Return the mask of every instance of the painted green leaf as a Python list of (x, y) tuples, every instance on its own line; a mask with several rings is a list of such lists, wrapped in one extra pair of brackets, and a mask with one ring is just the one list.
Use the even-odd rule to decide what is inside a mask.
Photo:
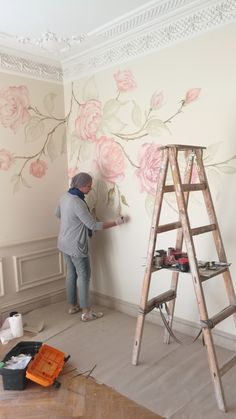
[(107, 202), (108, 205), (113, 205), (114, 203), (114, 199), (115, 189), (114, 187), (112, 188), (108, 191)]
[(127, 104), (128, 103), (129, 103), (128, 99), (127, 101), (121, 101), (119, 100), (120, 105), (123, 106)]
[(132, 120), (135, 125), (139, 127), (141, 126), (142, 122), (142, 112), (140, 106), (134, 101), (133, 101), (132, 116)]
[(54, 139), (53, 135), (51, 135), (47, 144), (47, 152), (50, 159), (52, 162), (55, 159), (56, 155), (56, 149), (54, 141)]
[(109, 100), (104, 104), (103, 111), (103, 115), (107, 116), (108, 115), (112, 114), (116, 114), (119, 110), (121, 106), (120, 102), (118, 100), (112, 99), (110, 100)]
[(85, 161), (89, 159), (91, 156), (93, 149), (94, 145), (93, 143), (89, 141), (84, 140), (81, 142), (80, 149), (80, 159), (81, 161)]
[(146, 127), (148, 134), (154, 137), (159, 136), (161, 132), (162, 129), (167, 129), (166, 125), (165, 124), (162, 120), (156, 119), (152, 119), (147, 123)]
[(147, 195), (145, 201), (145, 208), (148, 215), (150, 218), (152, 215), (154, 206), (155, 198), (156, 197), (150, 196), (152, 195)]
[(235, 168), (231, 166), (225, 166), (221, 165), (217, 167), (219, 168), (219, 170), (223, 173), (227, 174), (231, 174), (236, 173), (236, 168)]
[(58, 96), (54, 93), (50, 93), (46, 95), (43, 102), (44, 104), (44, 106), (48, 113), (51, 115), (55, 107), (55, 98)]
[(107, 129), (110, 132), (118, 133), (122, 131), (122, 130), (126, 125), (126, 124), (122, 122), (119, 118), (113, 115), (105, 115), (102, 120), (102, 124), (101, 125)]
[(164, 198), (165, 203), (175, 212), (177, 213), (175, 214), (178, 214), (177, 205), (175, 194), (171, 193), (172, 194), (168, 194), (168, 197)]
[(24, 186), (28, 188), (32, 188), (31, 187), (28, 183), (25, 178), (21, 177), (21, 181)]
[(126, 200), (126, 197), (123, 195), (121, 195), (121, 200), (122, 204), (127, 205), (125, 206), (129, 206)]
[(25, 127), (25, 136), (26, 142), (33, 142), (40, 138), (44, 132), (44, 127), (45, 129), (44, 122), (41, 118), (34, 116), (29, 120)]
[(21, 185), (20, 181), (20, 177), (18, 175), (18, 178), (15, 183), (13, 187), (13, 192), (14, 194), (20, 190), (20, 185)]
[(212, 161), (214, 156), (216, 155), (220, 148), (222, 144), (222, 142), (216, 142), (218, 143), (214, 143), (208, 146), (207, 147), (203, 152), (203, 159), (205, 163), (209, 163), (207, 162)]
[(62, 134), (61, 138), (60, 153), (63, 154), (67, 153), (67, 134), (66, 129), (64, 129)]
[(89, 78), (87, 82), (84, 84), (83, 89), (83, 98), (84, 102), (85, 102), (92, 99), (98, 99), (98, 91), (94, 76), (93, 78), (92, 76), (91, 78)]
[(78, 149), (79, 151), (82, 142), (78, 137), (76, 134), (72, 134), (69, 140), (68, 139), (69, 149), (69, 160), (72, 161), (74, 157), (78, 154)]
[(106, 196), (108, 192), (108, 188), (106, 182), (104, 180), (100, 179), (97, 182), (97, 187), (98, 195), (100, 196), (104, 195)]
[(19, 175), (16, 174), (12, 176), (10, 180), (12, 182), (14, 182), (18, 180), (19, 179)]

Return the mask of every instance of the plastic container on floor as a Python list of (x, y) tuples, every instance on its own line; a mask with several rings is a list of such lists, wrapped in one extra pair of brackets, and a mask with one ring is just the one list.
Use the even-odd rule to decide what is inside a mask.
[[(26, 371), (28, 366), (22, 369), (8, 369), (3, 366), (0, 370), (0, 375), (2, 375), (3, 382), (3, 386), (4, 390), (24, 390), (27, 384), (28, 380), (26, 376)], [(32, 359), (39, 350), (42, 345), (42, 342), (27, 341), (20, 342), (8, 352), (2, 361), (3, 365), (13, 357), (15, 357), (21, 354), (28, 355), (32, 355)]]
[(64, 353), (44, 343), (36, 355), (34, 359), (29, 363), (26, 373), (26, 377), (31, 380), (45, 387), (52, 385), (56, 387), (60, 387), (60, 383), (57, 380), (57, 378), (63, 368), (65, 363), (69, 358), (70, 356), (66, 357)]

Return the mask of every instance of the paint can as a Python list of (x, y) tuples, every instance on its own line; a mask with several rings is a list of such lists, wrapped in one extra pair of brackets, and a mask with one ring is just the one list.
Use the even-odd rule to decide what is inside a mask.
[(164, 256), (160, 255), (156, 254), (158, 255), (154, 255), (153, 260), (153, 266), (156, 268), (160, 268), (163, 264), (163, 257)]
[(181, 272), (188, 272), (189, 270), (189, 262), (188, 258), (179, 258), (178, 261), (179, 268)]

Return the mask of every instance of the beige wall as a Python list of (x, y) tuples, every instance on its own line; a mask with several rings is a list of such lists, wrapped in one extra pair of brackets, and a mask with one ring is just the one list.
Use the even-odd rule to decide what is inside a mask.
[[(232, 263), (232, 277), (235, 277), (234, 255), (236, 251), (234, 237), (234, 206), (236, 192), (235, 181), (236, 166), (235, 125), (236, 80), (235, 71), (236, 59), (233, 53), (235, 47), (236, 25), (228, 26), (208, 33), (203, 36), (173, 46), (156, 53), (99, 73), (86, 79), (74, 81), (74, 95), (77, 100), (77, 109), (69, 129), (69, 169), (73, 174), (77, 170), (89, 170), (94, 176), (94, 190), (90, 200), (95, 202), (98, 215), (101, 219), (106, 219), (121, 212), (130, 216), (130, 223), (119, 228), (97, 233), (93, 239), (93, 275), (94, 287), (97, 292), (134, 304), (139, 304), (151, 220), (150, 216), (153, 203), (152, 188), (155, 182), (148, 186), (147, 177), (155, 178), (151, 170), (141, 174), (145, 178), (141, 186), (136, 167), (141, 165), (140, 154), (144, 156), (145, 144), (154, 144), (148, 165), (154, 170), (158, 160), (158, 154), (155, 150), (155, 145), (173, 143), (200, 145), (207, 147), (204, 157), (206, 168), (228, 258)], [(199, 321), (191, 277), (183, 274), (180, 283), (176, 314), (180, 318), (195, 322)], [(221, 279), (214, 279), (205, 286), (208, 305), (210, 314), (220, 311), (226, 304)], [(197, 240), (198, 258), (205, 260), (216, 260), (216, 253), (208, 236)], [(192, 222), (194, 226), (206, 224), (204, 209), (198, 195), (191, 202)], [(170, 283), (169, 274), (164, 273), (152, 276), (151, 297), (169, 288)], [(165, 204), (163, 217), (164, 221), (175, 221), (177, 215), (173, 209), (174, 202), (171, 197)], [(175, 236), (169, 234), (159, 240), (157, 248), (166, 248), (175, 244)], [(230, 318), (219, 326), (221, 330), (233, 333), (234, 327)], [(66, 107), (70, 105), (71, 85), (66, 87)], [(152, 96), (157, 109), (148, 114)], [(126, 76), (126, 84), (118, 84), (119, 70), (122, 81)], [(184, 99), (185, 103), (179, 114), (175, 115)], [(147, 123), (147, 115), (155, 120)], [(166, 122), (171, 117), (171, 123)]]
[(1, 272), (0, 277), (1, 291), (0, 303), (2, 312), (16, 308), (23, 302), (28, 305), (33, 302), (33, 306), (42, 299), (64, 292), (64, 274), (60, 257), (56, 248), (56, 237), (58, 229), (58, 224), (54, 211), (58, 197), (67, 185), (66, 137), (65, 132), (63, 87), (57, 84), (1, 73), (0, 78), (0, 188), (1, 194), (0, 217), (0, 240)]

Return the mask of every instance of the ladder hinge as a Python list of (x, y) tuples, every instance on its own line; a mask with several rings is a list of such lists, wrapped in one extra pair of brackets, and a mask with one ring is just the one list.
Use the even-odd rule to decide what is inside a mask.
[(230, 305), (214, 316), (213, 317), (206, 320), (200, 320), (201, 325), (203, 329), (213, 329), (216, 325), (230, 316), (236, 312), (236, 305)]
[(146, 308), (144, 310), (141, 308), (139, 309), (142, 313), (146, 314), (153, 310), (155, 308), (157, 308), (163, 304), (171, 300), (176, 298), (176, 291), (171, 289), (163, 293), (158, 296), (153, 298), (147, 302)]

